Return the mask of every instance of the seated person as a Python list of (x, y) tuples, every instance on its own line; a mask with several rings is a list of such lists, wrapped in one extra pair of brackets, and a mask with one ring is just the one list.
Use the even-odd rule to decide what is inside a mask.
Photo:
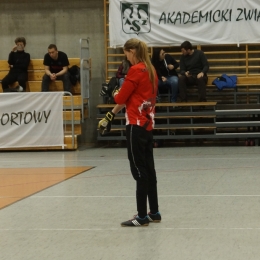
[(71, 85), (70, 76), (68, 71), (69, 61), (67, 56), (64, 52), (60, 51), (58, 51), (57, 46), (54, 44), (50, 44), (48, 47), (48, 52), (44, 57), (44, 61), (43, 63), (45, 67), (45, 75), (43, 76), (42, 83), (42, 92), (46, 92), (49, 91), (49, 86), (51, 82), (51, 81), (60, 80), (64, 83), (63, 84), (64, 91), (71, 92)]
[(129, 69), (131, 66), (130, 62), (125, 58), (120, 65), (117, 71), (116, 76), (117, 77), (112, 77), (108, 83), (103, 83), (102, 86), (100, 93), (100, 96), (107, 96), (110, 98), (112, 98), (112, 92), (113, 92), (115, 88), (121, 88)]
[[(8, 62), (10, 69), (9, 73), (3, 78), (2, 83), (3, 92), (14, 92), (12, 91), (18, 92), (16, 91), (21, 92), (26, 91), (26, 83), (28, 79), (28, 68), (30, 61), (30, 54), (25, 52), (24, 49), (26, 45), (26, 39), (23, 37), (19, 37), (15, 39), (15, 45), (9, 55)], [(19, 85), (14, 89), (9, 89), (9, 85), (14, 83), (14, 82), (18, 81)]]
[(167, 54), (166, 54), (164, 50), (159, 48), (160, 49), (155, 49), (152, 56), (152, 63), (156, 70), (158, 78), (158, 91), (159, 93), (165, 89), (170, 89), (171, 95), (171, 99), (169, 100), (173, 103), (177, 102), (178, 89), (178, 75), (176, 71), (176, 70), (179, 66), (179, 64), (171, 55)]
[(121, 87), (127, 74), (129, 69), (131, 66), (130, 62), (126, 59), (126, 56), (125, 58), (122, 62), (118, 69), (117, 74), (116, 72), (116, 77), (118, 80), (119, 87)]
[(209, 65), (206, 57), (204, 53), (200, 50), (193, 49), (191, 43), (188, 41), (186, 41), (181, 44), (181, 49), (182, 55), (180, 61), (180, 73), (181, 75), (179, 79), (179, 95), (182, 102), (187, 102), (187, 86), (192, 86), (196, 85), (198, 88), (199, 102), (206, 102), (206, 85), (208, 80), (207, 73), (209, 69)]

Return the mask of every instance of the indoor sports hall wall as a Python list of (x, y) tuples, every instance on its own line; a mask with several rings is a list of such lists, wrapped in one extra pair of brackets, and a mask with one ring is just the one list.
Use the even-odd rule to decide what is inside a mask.
[[(79, 57), (79, 39), (89, 37), (90, 39), (90, 55), (92, 59), (92, 70), (90, 111), (96, 113), (95, 105), (101, 102), (99, 94), (101, 84), (105, 77), (104, 40), (104, 2), (101, 0), (41, 0), (0, 0), (0, 16), (1, 32), (0, 36), (1, 42), (0, 60), (8, 59), (8, 55), (14, 44), (14, 39), (19, 36), (24, 36), (27, 41), (26, 51), (30, 53), (32, 59), (43, 58), (49, 44), (53, 43), (57, 45), (59, 50), (66, 52), (69, 57)], [(96, 119), (94, 115), (86, 121), (85, 131), (85, 135), (82, 135), (82, 142), (96, 142)]]

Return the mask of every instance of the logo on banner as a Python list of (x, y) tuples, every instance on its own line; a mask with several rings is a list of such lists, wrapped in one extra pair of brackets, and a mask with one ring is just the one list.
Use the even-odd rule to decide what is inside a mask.
[(123, 31), (127, 34), (132, 34), (149, 33), (151, 29), (150, 18), (150, 8), (149, 3), (141, 3), (135, 2), (133, 3), (121, 2), (121, 9), (122, 27)]

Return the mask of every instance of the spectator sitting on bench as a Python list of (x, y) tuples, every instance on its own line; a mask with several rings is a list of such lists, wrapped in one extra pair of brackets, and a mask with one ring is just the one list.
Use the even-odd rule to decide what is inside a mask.
[(178, 89), (178, 75), (176, 71), (176, 70), (179, 66), (179, 64), (171, 55), (167, 54), (166, 54), (164, 50), (160, 48), (154, 50), (152, 57), (152, 63), (156, 70), (158, 78), (158, 98), (160, 97), (159, 93), (164, 91), (166, 88), (166, 90), (170, 89), (171, 95), (171, 97), (170, 102), (174, 103), (177, 101)]
[(118, 78), (118, 83), (119, 87), (121, 87), (124, 81), (129, 69), (131, 66), (130, 62), (126, 59), (126, 56), (125, 58), (120, 65), (118, 69), (116, 75), (117, 80)]
[(199, 102), (206, 102), (206, 85), (208, 80), (207, 73), (209, 69), (209, 65), (206, 57), (204, 53), (200, 50), (193, 49), (191, 43), (188, 41), (186, 41), (181, 44), (181, 49), (182, 55), (180, 59), (180, 72), (181, 76), (179, 78), (179, 95), (182, 102), (187, 102), (187, 86), (192, 86), (196, 85), (198, 88)]
[[(100, 93), (101, 94), (99, 95), (104, 97), (104, 104), (107, 100), (109, 103), (114, 103), (113, 97), (112, 96), (112, 92), (113, 92), (115, 88), (121, 88), (122, 85), (125, 79), (129, 69), (132, 66), (130, 62), (125, 58), (122, 62), (118, 68), (117, 73), (116, 71), (116, 76), (111, 78), (108, 83), (103, 83), (102, 86)], [(108, 101), (106, 98), (106, 96), (108, 96)]]
[[(8, 62), (10, 69), (9, 73), (3, 78), (2, 83), (3, 92), (21, 92), (26, 91), (26, 83), (28, 79), (28, 68), (30, 61), (30, 54), (25, 52), (24, 50), (26, 43), (26, 39), (23, 37), (19, 37), (15, 39), (15, 45), (9, 55)], [(13, 89), (8, 86), (12, 84), (17, 81), (18, 81), (19, 85), (15, 88)]]
[(63, 84), (64, 91), (71, 92), (71, 85), (70, 76), (68, 71), (69, 61), (67, 56), (64, 52), (60, 51), (58, 51), (57, 46), (54, 44), (50, 44), (48, 47), (48, 52), (44, 57), (44, 61), (43, 63), (45, 67), (45, 75), (43, 76), (42, 83), (42, 92), (46, 92), (49, 91), (49, 86), (51, 82), (51, 81), (60, 80), (64, 83)]

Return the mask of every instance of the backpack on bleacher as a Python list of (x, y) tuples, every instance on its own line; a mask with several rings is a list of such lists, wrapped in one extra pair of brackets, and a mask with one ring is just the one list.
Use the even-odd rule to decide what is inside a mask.
[(68, 69), (68, 70), (70, 74), (70, 80), (72, 85), (76, 85), (78, 81), (79, 83), (80, 81), (80, 69), (77, 65), (73, 65), (73, 66)]
[(100, 93), (100, 96), (107, 96), (111, 98), (112, 97), (112, 93), (115, 88), (119, 86), (118, 78), (114, 77), (112, 77), (108, 83), (103, 83), (102, 86)]
[(236, 75), (230, 76), (225, 75), (227, 74), (222, 74), (221, 77), (217, 77), (212, 83), (214, 85), (216, 85), (219, 90), (222, 90), (224, 88), (235, 88), (236, 86), (237, 81), (237, 77)]

